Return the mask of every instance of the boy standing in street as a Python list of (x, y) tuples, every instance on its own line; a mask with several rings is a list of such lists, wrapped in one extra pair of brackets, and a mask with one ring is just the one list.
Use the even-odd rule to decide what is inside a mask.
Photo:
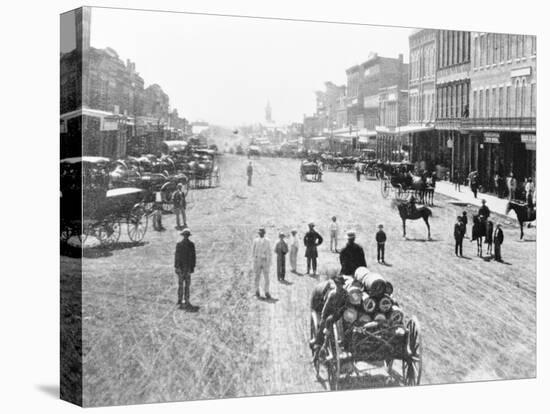
[[(330, 225), (330, 248), (331, 252), (338, 252), (337, 246), (338, 234), (339, 227), (336, 221), (337, 220), (336, 216), (333, 216)], [(333, 250), (333, 246), (334, 244), (334, 248)]]
[(383, 226), (381, 223), (378, 227), (378, 232), (377, 232), (375, 237), (377, 244), (377, 259), (378, 263), (386, 264), (385, 263), (384, 255), (385, 253), (385, 249), (386, 235), (384, 231), (383, 230)]
[(296, 235), (297, 235), (297, 230), (293, 229), (291, 232), (290, 245), (290, 254), (289, 261), (290, 259), (291, 272), (296, 273), (297, 273), (297, 257), (299, 246), (299, 241)]
[(172, 197), (173, 205), (173, 210), (176, 216), (176, 220), (177, 224), (176, 229), (178, 230), (182, 229), (182, 224), (180, 221), (180, 215), (183, 222), (183, 228), (187, 227), (186, 216), (186, 202), (185, 195), (183, 191), (183, 184), (178, 182), (177, 188)]
[(497, 224), (493, 239), (494, 245), (494, 252), (495, 260), (499, 262), (502, 262), (501, 251), (501, 246), (503, 242), (504, 238), (503, 232), (501, 226), (501, 224)]
[(288, 246), (284, 239), (285, 237), (284, 233), (280, 232), (279, 235), (279, 240), (275, 246), (275, 251), (277, 258), (277, 277), (279, 281), (285, 281), (285, 267), (286, 255), (288, 252)]
[(248, 186), (251, 186), (252, 184), (252, 182), (253, 168), (251, 160), (248, 165), (246, 170), (248, 179)]

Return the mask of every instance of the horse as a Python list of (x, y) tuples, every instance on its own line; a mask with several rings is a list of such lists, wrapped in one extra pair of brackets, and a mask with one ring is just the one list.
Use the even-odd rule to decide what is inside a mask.
[(432, 216), (432, 211), (428, 207), (424, 206), (419, 207), (414, 209), (413, 211), (409, 211), (408, 201), (397, 199), (392, 199), (392, 207), (397, 208), (403, 224), (403, 237), (406, 238), (406, 220), (416, 220), (422, 218), (426, 224), (428, 231), (428, 240), (431, 240), (431, 237), (429, 221), (429, 217)]
[(529, 227), (531, 222), (536, 221), (536, 210), (534, 207), (530, 213), (527, 204), (521, 203), (514, 201), (509, 201), (506, 207), (505, 214), (508, 215), (511, 210), (515, 211), (518, 221), (520, 225), (520, 240), (522, 240), (524, 235), (523, 228), (523, 223), (527, 222)]
[(479, 215), (474, 215), (473, 217), (472, 232), (472, 236), (471, 240), (477, 242), (477, 256), (482, 257), (483, 251), (483, 238), (488, 236), (487, 235), (486, 223), (480, 219)]

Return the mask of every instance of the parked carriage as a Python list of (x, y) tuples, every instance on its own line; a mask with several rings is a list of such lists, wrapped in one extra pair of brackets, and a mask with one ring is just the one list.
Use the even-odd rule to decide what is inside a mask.
[(304, 161), (300, 166), (300, 181), (309, 181), (322, 182), (322, 171), (320, 166), (318, 163), (310, 161)]
[(110, 246), (119, 241), (124, 225), (128, 236), (132, 242), (139, 242), (144, 238), (148, 223), (148, 215), (144, 200), (147, 192), (142, 189), (133, 187), (109, 189), (109, 171), (111, 160), (101, 157), (75, 157), (61, 160), (61, 241), (67, 242), (74, 236), (78, 237), (82, 246), (88, 237), (92, 236), (96, 238), (102, 246)]
[(405, 199), (416, 192), (416, 190), (412, 189), (412, 179), (411, 175), (414, 165), (406, 162), (389, 162), (381, 165), (381, 193), (384, 198), (390, 197), (390, 195), (398, 199)]
[(252, 158), (260, 158), (261, 152), (260, 147), (256, 145), (250, 145), (248, 148), (247, 152), (247, 156), (249, 159)]

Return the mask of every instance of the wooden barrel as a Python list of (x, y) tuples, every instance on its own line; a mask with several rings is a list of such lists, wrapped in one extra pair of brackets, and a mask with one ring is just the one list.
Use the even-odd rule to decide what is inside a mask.
[(347, 297), (349, 304), (356, 306), (361, 304), (362, 297), (363, 293), (361, 288), (358, 286), (351, 285), (347, 290)]
[(351, 323), (355, 322), (358, 316), (358, 313), (356, 309), (351, 307), (347, 307), (344, 312), (343, 317), (346, 322)]
[(363, 287), (370, 297), (376, 297), (374, 298), (380, 297), (384, 295), (386, 291), (386, 282), (384, 278), (380, 274), (376, 273), (368, 273), (362, 280)]
[(391, 311), (390, 314), (389, 319), (391, 323), (397, 325), (402, 324), (404, 316), (403, 313), (399, 307), (395, 306), (393, 306)]
[(362, 266), (360, 266), (355, 270), (354, 277), (357, 281), (361, 282), (365, 276), (369, 273), (369, 271), (366, 267)]
[(366, 292), (363, 293), (362, 302), (362, 306), (366, 313), (372, 313), (375, 311), (376, 307), (376, 301), (372, 298), (370, 298)]
[(385, 292), (386, 294), (391, 296), (393, 293), (393, 285), (388, 281), (386, 281), (386, 287)]
[(384, 313), (388, 312), (391, 310), (393, 303), (392, 299), (387, 295), (384, 295), (379, 301), (378, 306), (380, 311)]

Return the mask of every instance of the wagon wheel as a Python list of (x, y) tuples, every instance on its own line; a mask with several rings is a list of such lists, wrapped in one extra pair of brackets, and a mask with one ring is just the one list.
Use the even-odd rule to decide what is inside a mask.
[(107, 220), (100, 223), (96, 226), (97, 228), (95, 233), (102, 246), (110, 246), (114, 244), (119, 240), (121, 233), (121, 228), (120, 223), (117, 219), (112, 219), (112, 221)]
[[(315, 340), (317, 335), (318, 329), (318, 317), (316, 313), (312, 311), (310, 318), (310, 344)], [(316, 357), (313, 362), (316, 373), (316, 376), (319, 377), (320, 363), (320, 358)], [(315, 354), (313, 346), (311, 346), (312, 357)]]
[(135, 206), (131, 211), (127, 219), (127, 230), (129, 238), (133, 242), (140, 242), (144, 237), (147, 229), (148, 223), (148, 217), (143, 210), (141, 206)]
[(332, 334), (328, 338), (328, 344), (332, 358), (328, 363), (328, 378), (330, 390), (335, 391), (339, 390), (339, 382), (341, 370), (340, 352), (339, 337), (338, 330), (336, 324), (333, 324), (332, 329)]
[(61, 229), (60, 236), (60, 240), (65, 243), (67, 243), (69, 239), (73, 236), (73, 230), (71, 226), (66, 224), (63, 224)]
[(420, 384), (422, 369), (421, 347), (420, 328), (419, 324), (415, 317), (408, 320), (407, 327), (406, 347), (405, 350), (406, 354), (403, 359), (403, 381), (404, 385), (414, 386)]
[(383, 178), (381, 181), (381, 193), (383, 197), (383, 198), (387, 199), (389, 197), (391, 184), (387, 178)]

